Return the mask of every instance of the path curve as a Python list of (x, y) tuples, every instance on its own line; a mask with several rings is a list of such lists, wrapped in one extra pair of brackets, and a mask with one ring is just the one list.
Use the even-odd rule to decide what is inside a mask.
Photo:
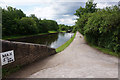
[(73, 41), (65, 50), (59, 53), (49, 57), (41, 61), (39, 61), (28, 66), (23, 69), (22, 69), (18, 72), (13, 74), (10, 76), (8, 77), (15, 78), (49, 78), (118, 78), (118, 58), (103, 53), (91, 47), (86, 44), (82, 35), (78, 32), (77, 33), (74, 40)]

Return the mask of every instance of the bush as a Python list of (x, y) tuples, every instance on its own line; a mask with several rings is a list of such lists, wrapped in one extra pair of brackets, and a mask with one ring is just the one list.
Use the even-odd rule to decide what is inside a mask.
[(97, 46), (103, 47), (104, 48), (109, 49), (115, 52), (120, 52), (120, 25), (119, 21), (120, 23), (120, 19), (119, 8), (116, 6), (112, 7), (110, 7), (99, 11), (92, 14), (93, 15), (89, 18), (87, 23), (84, 28), (84, 33), (87, 41)]

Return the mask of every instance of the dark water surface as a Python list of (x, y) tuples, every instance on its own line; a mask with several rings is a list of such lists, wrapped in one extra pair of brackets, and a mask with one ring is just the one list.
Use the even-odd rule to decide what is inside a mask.
[(52, 48), (57, 48), (63, 44), (71, 38), (74, 34), (75, 33), (52, 33), (54, 34), (50, 34), (35, 36), (22, 38), (18, 39), (13, 39), (9, 41), (25, 42), (30, 43), (41, 44), (46, 45)]

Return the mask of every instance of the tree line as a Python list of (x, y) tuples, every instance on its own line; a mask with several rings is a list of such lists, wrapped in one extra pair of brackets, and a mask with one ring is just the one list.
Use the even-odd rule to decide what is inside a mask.
[(69, 31), (69, 30), (73, 32), (76, 32), (74, 30), (74, 26), (70, 26), (63, 24), (59, 24), (59, 29), (57, 30), (62, 31)]
[(45, 19), (41, 20), (42, 19), (38, 18), (33, 14), (29, 15), (31, 16), (26, 16), (26, 15), (21, 9), (17, 9), (9, 6), (9, 7), (6, 8), (8, 9), (2, 9), (2, 33), (3, 37), (6, 36), (21, 35), (28, 35), (42, 33), (47, 33), (49, 31), (60, 31), (64, 30), (66, 31), (72, 27), (65, 25), (67, 26), (60, 24), (59, 26), (57, 22), (53, 20), (49, 20)]
[(109, 49), (111, 51), (116, 52), (120, 52), (120, 8), (119, 8), (120, 6), (114, 5), (116, 6), (107, 7), (102, 9), (96, 8), (97, 4), (92, 1), (88, 1), (87, 3), (86, 1), (86, 5), (85, 8), (79, 7), (81, 8), (77, 9), (75, 15), (79, 17), (77, 20), (76, 25), (75, 23), (76, 30), (77, 30), (84, 35), (87, 42), (91, 44), (102, 48)]

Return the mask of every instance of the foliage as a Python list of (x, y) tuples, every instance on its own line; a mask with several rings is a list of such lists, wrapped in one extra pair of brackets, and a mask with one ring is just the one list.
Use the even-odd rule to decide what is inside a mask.
[(119, 55), (120, 53), (115, 54), (117, 53), (115, 52), (114, 52), (109, 49), (102, 48), (98, 46), (96, 46), (88, 42), (86, 43), (88, 44), (92, 47), (103, 52), (103, 53), (112, 55), (118, 57), (119, 57)]
[(57, 22), (53, 20), (48, 20), (44, 19), (44, 20), (39, 19), (33, 14), (32, 13), (29, 17), (24, 14), (22, 10), (10, 7), (7, 7), (7, 9), (2, 9), (2, 18), (3, 16), (2, 21), (2, 25), (3, 37), (8, 36), (23, 35), (28, 35), (42, 33), (48, 33), (48, 31), (58, 31), (59, 28)]
[(86, 5), (85, 8), (80, 7), (76, 12), (75, 15), (76, 15), (80, 18), (78, 18), (75, 26), (78, 31), (82, 33), (85, 37), (88, 43), (89, 43), (96, 46), (112, 51), (116, 53), (119, 53), (120, 51), (120, 22), (119, 24), (120, 20), (120, 11), (118, 6), (108, 7), (107, 7), (103, 9), (97, 9), (95, 8), (96, 4), (93, 4), (93, 2), (90, 3), (89, 0), (87, 3), (86, 1)]
[(119, 7), (118, 9), (115, 5), (115, 7), (103, 9), (103, 10), (93, 13), (93, 15), (89, 18), (87, 23), (84, 28), (85, 29), (84, 33), (86, 37), (88, 42), (90, 42), (95, 45), (108, 49), (113, 50), (111, 51), (117, 52), (119, 51), (120, 53), (120, 22), (119, 24), (120, 20)]
[(93, 0), (88, 0), (90, 1), (86, 2), (86, 4), (85, 8), (82, 8), (80, 5), (80, 8), (76, 10), (76, 11), (75, 15), (79, 17), (80, 18), (81, 18), (83, 14), (88, 13), (92, 13), (98, 10), (96, 8), (96, 3), (93, 3)]
[(16, 34), (18, 26), (16, 25), (18, 25), (17, 22), (17, 21), (23, 17), (27, 16), (22, 12), (22, 11), (15, 8), (9, 7), (7, 7), (7, 10), (3, 9), (2, 10), (2, 26), (3, 36), (6, 35), (7, 36)]
[(18, 27), (18, 31), (19, 29), (18, 34), (24, 34), (22, 35), (27, 34), (33, 34), (38, 33), (38, 28), (37, 30), (36, 22), (31, 18), (27, 17), (23, 17), (23, 18), (19, 20)]
[(91, 15), (91, 13), (86, 13), (82, 15), (81, 18), (78, 18), (76, 24), (76, 30), (77, 28), (79, 32), (84, 35), (84, 27), (87, 23), (88, 19)]
[(88, 19), (91, 15), (93, 13), (97, 11), (98, 9), (96, 7), (97, 4), (92, 1), (94, 0), (88, 0), (88, 2), (86, 2), (86, 4), (85, 8), (79, 7), (81, 8), (77, 9), (75, 15), (79, 17), (77, 20), (76, 25), (75, 25), (77, 30), (82, 34), (84, 35), (84, 27), (87, 23)]
[(72, 31), (73, 30), (73, 26), (63, 25), (65, 24), (59, 24), (59, 31), (68, 31), (68, 30)]
[(76, 26), (73, 26), (72, 32), (75, 33), (77, 30)]
[(58, 30), (58, 25), (56, 21), (52, 20), (48, 20), (44, 19), (45, 20), (41, 20), (40, 19), (39, 24), (41, 27), (40, 31), (41, 30), (40, 32), (44, 32), (53, 31), (51, 30), (56, 31)]

